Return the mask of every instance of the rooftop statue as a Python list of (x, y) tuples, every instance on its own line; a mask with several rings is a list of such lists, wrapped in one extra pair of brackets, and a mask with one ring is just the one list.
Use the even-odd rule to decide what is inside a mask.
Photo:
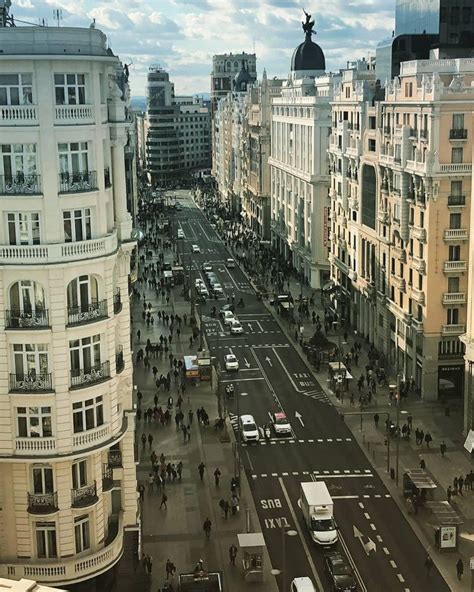
[(311, 14), (306, 13), (307, 12), (303, 9), (304, 15), (305, 13), (306, 20), (305, 22), (302, 22), (302, 27), (305, 34), (311, 36), (313, 32), (313, 28), (315, 23), (314, 20), (311, 20)]

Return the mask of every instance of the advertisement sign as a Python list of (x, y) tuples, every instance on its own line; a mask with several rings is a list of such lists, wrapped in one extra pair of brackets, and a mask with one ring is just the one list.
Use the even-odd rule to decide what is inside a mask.
[(457, 526), (448, 526), (440, 526), (440, 549), (449, 549), (456, 548), (456, 542)]
[(323, 244), (325, 248), (328, 244), (329, 240), (329, 214), (330, 208), (326, 206), (324, 207), (323, 220)]

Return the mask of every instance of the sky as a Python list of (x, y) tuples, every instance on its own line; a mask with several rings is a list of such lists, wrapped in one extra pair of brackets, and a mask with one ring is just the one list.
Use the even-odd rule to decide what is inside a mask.
[(110, 48), (125, 62), (130, 64), (130, 80), (134, 97), (146, 95), (146, 75), (150, 65), (159, 65), (169, 71), (171, 80), (175, 83), (176, 94), (189, 94), (209, 92), (213, 55), (217, 53), (256, 52), (258, 78), (266, 67), (267, 76), (287, 77), (294, 48), (305, 39), (301, 24), (304, 8), (314, 17), (317, 35), (312, 37), (325, 52), (327, 70), (335, 71), (346, 66), (347, 61), (375, 54), (375, 48), (378, 42), (390, 36), (394, 25), (395, 0), (12, 0), (11, 12), (17, 19), (35, 23), (44, 18), (49, 26), (54, 26), (53, 9), (61, 9), (62, 15), (60, 26), (73, 26), (88, 27), (95, 18), (96, 26), (108, 35)]

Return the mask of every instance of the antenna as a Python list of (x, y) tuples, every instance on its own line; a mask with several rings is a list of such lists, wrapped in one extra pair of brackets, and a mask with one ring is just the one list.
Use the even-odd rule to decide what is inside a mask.
[(60, 22), (63, 18), (63, 16), (62, 9), (53, 9), (53, 19), (57, 21), (57, 25), (58, 27), (60, 26)]

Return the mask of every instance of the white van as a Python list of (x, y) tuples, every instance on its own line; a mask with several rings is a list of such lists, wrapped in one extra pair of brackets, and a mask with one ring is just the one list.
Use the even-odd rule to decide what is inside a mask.
[(255, 421), (252, 415), (249, 414), (240, 416), (239, 421), (240, 432), (243, 442), (259, 442), (259, 431)]
[(291, 585), (291, 592), (317, 592), (317, 591), (313, 583), (309, 577), (299, 577), (292, 580)]

